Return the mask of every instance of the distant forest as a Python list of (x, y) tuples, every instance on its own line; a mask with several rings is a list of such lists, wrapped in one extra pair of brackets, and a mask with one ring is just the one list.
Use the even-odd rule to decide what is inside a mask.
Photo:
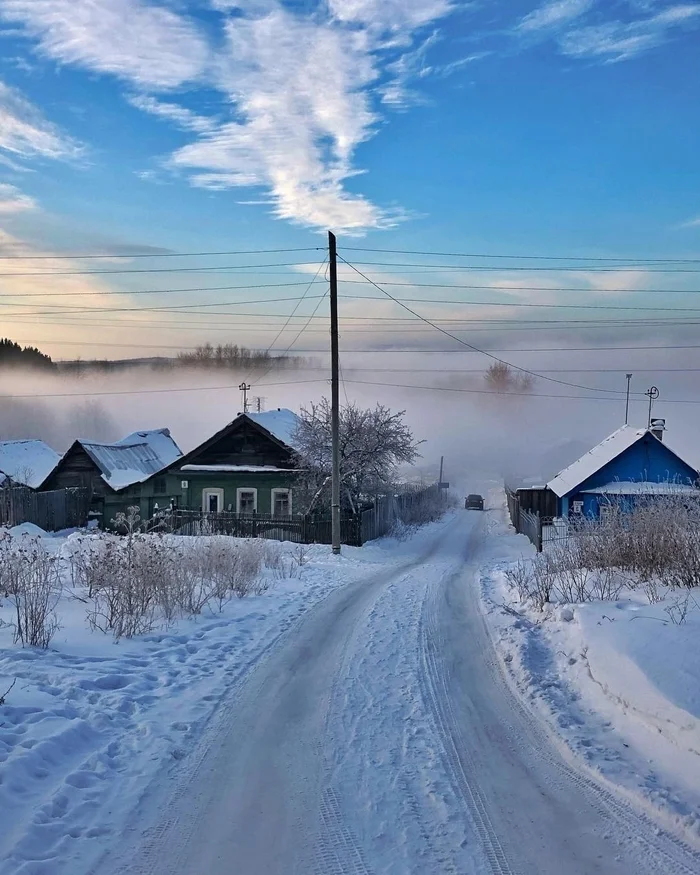
[(9, 339), (4, 338), (0, 340), (0, 368), (18, 367), (48, 371), (56, 370), (56, 366), (51, 357), (40, 352), (37, 348), (28, 346), (24, 347)]
[(126, 359), (112, 359), (92, 360), (82, 359), (58, 362), (58, 369), (62, 372), (77, 376), (82, 376), (94, 372), (112, 372), (129, 370), (137, 368), (147, 368), (151, 370), (170, 371), (181, 369), (238, 370), (243, 369), (247, 371), (300, 368), (310, 363), (307, 359), (289, 355), (276, 355), (267, 351), (255, 350), (233, 344), (213, 345), (208, 343), (191, 350), (183, 350), (174, 357), (143, 356)]

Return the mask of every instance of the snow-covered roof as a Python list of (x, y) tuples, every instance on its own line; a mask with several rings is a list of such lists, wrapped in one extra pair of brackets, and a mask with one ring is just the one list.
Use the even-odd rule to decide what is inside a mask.
[(34, 488), (38, 487), (58, 463), (61, 456), (41, 440), (16, 440), (0, 442), (0, 486), (9, 477), (15, 482)]
[(626, 495), (665, 495), (688, 494), (700, 495), (700, 491), (695, 485), (674, 482), (638, 481), (614, 481), (601, 486), (585, 489), (585, 494)]
[(144, 481), (182, 456), (182, 452), (171, 436), (168, 428), (135, 432), (115, 443), (105, 443), (82, 440), (78, 441), (101, 471), (102, 478), (113, 490), (119, 490)]
[[(653, 434), (647, 429), (639, 429), (626, 425), (616, 431), (587, 453), (559, 473), (547, 484), (548, 488), (561, 498), (569, 493), (648, 434)], [(665, 447), (683, 462), (682, 458), (664, 443)]]
[(294, 448), (294, 433), (300, 421), (298, 415), (291, 410), (284, 408), (258, 413), (247, 413), (248, 418), (264, 428), (272, 435), (288, 447)]

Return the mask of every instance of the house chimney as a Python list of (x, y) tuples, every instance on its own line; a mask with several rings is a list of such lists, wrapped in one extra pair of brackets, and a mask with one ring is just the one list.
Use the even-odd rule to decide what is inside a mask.
[(651, 419), (650, 429), (651, 433), (660, 441), (664, 440), (663, 439), (663, 434), (666, 428), (665, 423), (665, 419), (657, 419)]

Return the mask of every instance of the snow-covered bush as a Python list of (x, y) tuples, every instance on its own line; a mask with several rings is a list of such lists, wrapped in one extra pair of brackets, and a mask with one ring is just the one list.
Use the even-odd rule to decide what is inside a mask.
[(5, 529), (0, 532), (0, 585), (14, 610), (14, 641), (26, 645), (47, 648), (59, 626), (55, 609), (61, 596), (61, 582), (56, 558), (48, 552), (40, 539), (24, 535), (16, 539)]
[(520, 563), (506, 572), (506, 577), (521, 599), (532, 602), (541, 608), (548, 601), (568, 603), (617, 599), (623, 589), (642, 589), (650, 602), (663, 601), (669, 589), (693, 589), (700, 586), (700, 499), (692, 495), (661, 497), (641, 503), (630, 512), (616, 506), (603, 520), (581, 520), (571, 526), (568, 538), (546, 544), (546, 550), (529, 563)]
[(276, 577), (291, 576), (282, 557), (281, 545), (257, 540), (245, 541), (223, 537), (179, 537), (138, 531), (138, 515), (129, 513), (116, 521), (127, 534), (120, 536), (102, 532), (89, 535), (77, 535), (70, 538), (62, 553), (74, 587), (82, 590), (88, 606), (87, 615), (91, 627), (113, 635), (117, 639), (146, 633), (161, 625), (167, 625), (183, 617), (193, 617), (207, 610), (220, 612), (231, 598), (263, 593), (269, 587), (269, 578), (262, 574), (263, 566), (274, 569)]

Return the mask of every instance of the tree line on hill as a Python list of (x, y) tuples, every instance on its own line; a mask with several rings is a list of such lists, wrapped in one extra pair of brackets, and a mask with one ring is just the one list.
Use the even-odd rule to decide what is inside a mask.
[(0, 368), (13, 367), (19, 367), (45, 370), (55, 370), (56, 366), (51, 357), (42, 353), (35, 347), (23, 346), (7, 338), (2, 338), (0, 342)]

